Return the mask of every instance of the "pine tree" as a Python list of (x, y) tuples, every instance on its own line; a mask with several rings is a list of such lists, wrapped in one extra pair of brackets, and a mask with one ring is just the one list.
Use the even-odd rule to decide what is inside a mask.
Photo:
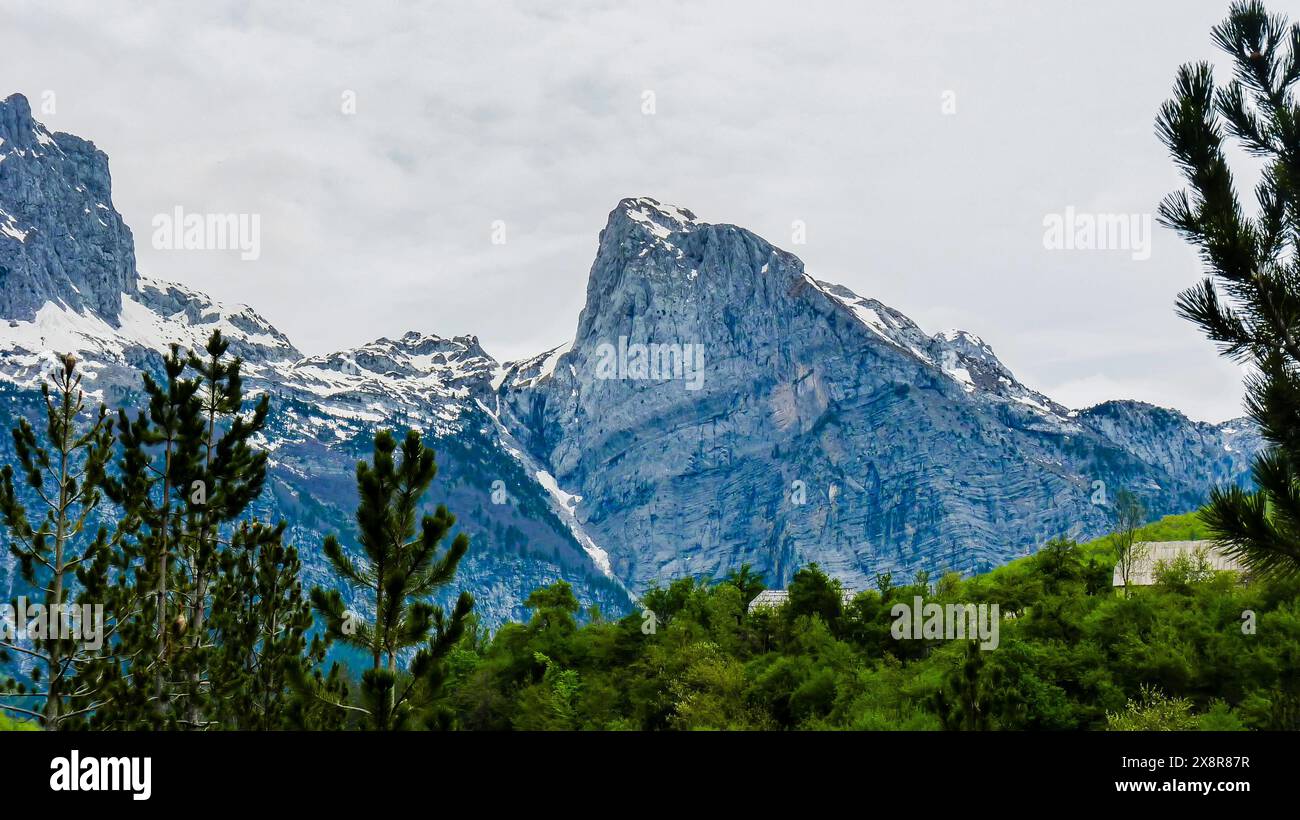
[(987, 731), (997, 728), (995, 718), (1008, 706), (1002, 690), (1005, 676), (1000, 668), (986, 663), (984, 654), (976, 641), (969, 641), (964, 656), (948, 674), (943, 684), (931, 697), (931, 705), (937, 714), (944, 729), (948, 731)]
[[(247, 689), (261, 695), (260, 704), (275, 706), (284, 693), (283, 647), (299, 647), (306, 629), (302, 592), (284, 573), (298, 574), (296, 555), (290, 556), (281, 542), (283, 526), (270, 527), (255, 521), (236, 524), (265, 487), (267, 456), (251, 443), (266, 423), (270, 398), (262, 395), (249, 414), (244, 412), (240, 359), (227, 357), (228, 343), (215, 331), (202, 351), (183, 355), (176, 345), (164, 360), (165, 383), (142, 377), (148, 408), (132, 416), (125, 407), (118, 412), (118, 469), (105, 480), (105, 494), (122, 509), (119, 550), (86, 570), (83, 585), (106, 600), (120, 625), (115, 640), (100, 662), (85, 670), (85, 685), (104, 693), (91, 725), (105, 728), (213, 728), (233, 719), (228, 693)], [(251, 618), (270, 611), (275, 628), (269, 633), (239, 622), (241, 611)], [(280, 687), (273, 694), (256, 689), (260, 682)]]
[[(1169, 195), (1160, 205), (1159, 219), (1197, 247), (1210, 275), (1178, 297), (1178, 313), (1196, 323), (1227, 357), (1254, 366), (1246, 384), (1248, 413), (1258, 424), (1268, 447), (1252, 464), (1257, 492), (1233, 487), (1214, 491), (1204, 516), (1213, 533), (1254, 572), (1265, 575), (1292, 575), (1300, 571), (1300, 113), (1294, 88), (1300, 80), (1300, 27), (1268, 12), (1259, 0), (1233, 3), (1228, 18), (1212, 30), (1214, 43), (1231, 57), (1235, 75), (1227, 84), (1217, 85), (1209, 63), (1182, 65), (1175, 80), (1174, 97), (1162, 106), (1156, 128), (1192, 189)], [(1264, 165), (1255, 191), (1257, 214), (1248, 217), (1238, 199), (1234, 177), (1227, 160), (1228, 136)]]
[[(400, 463), (393, 457), (398, 446), (390, 431), (381, 431), (375, 436), (372, 463), (358, 462), (356, 476), (360, 500), (356, 515), (361, 552), (355, 559), (344, 551), (336, 536), (325, 539), (324, 552), (340, 580), (373, 603), (374, 619), (368, 621), (345, 607), (338, 589), (313, 588), (310, 598), (325, 622), (328, 637), (362, 649), (370, 655), (372, 663), (362, 676), (360, 710), (373, 728), (386, 730), (445, 725), (450, 719), (436, 708), (436, 699), (446, 674), (443, 661), (460, 637), (474, 602), (468, 592), (461, 592), (450, 617), (426, 599), (451, 581), (470, 544), (467, 534), (459, 533), (439, 558), (439, 546), (456, 522), (443, 505), (417, 522), (421, 502), (437, 473), (435, 457), (413, 429), (402, 442)], [(421, 645), (405, 674), (399, 674), (397, 662), (400, 652)]]
[[(198, 469), (190, 481), (180, 565), (186, 590), (187, 645), (179, 657), (188, 683), (186, 698), (188, 725), (202, 726), (202, 711), (216, 689), (232, 690), (262, 680), (248, 667), (260, 662), (252, 659), (233, 680), (219, 680), (209, 664), (213, 643), (207, 629), (206, 616), (213, 606), (211, 585), (218, 571), (236, 572), (243, 567), (239, 559), (225, 556), (233, 552), (255, 564), (269, 557), (273, 566), (284, 548), (280, 540), (285, 527), (242, 526), (231, 544), (222, 542), (222, 525), (235, 521), (262, 492), (266, 477), (267, 454), (253, 447), (250, 440), (264, 428), (269, 410), (269, 397), (263, 394), (248, 416), (243, 415), (242, 360), (226, 356), (229, 345), (218, 331), (213, 331), (201, 355), (191, 351), (186, 365), (196, 373), (200, 388), (197, 396), (202, 424)], [(223, 585), (227, 598), (223, 603), (253, 604), (237, 596), (242, 592), (276, 620), (277, 629), (294, 624), (292, 616), (279, 617), (282, 607), (294, 608), (294, 602), (281, 597), (293, 587), (281, 585), (259, 591), (256, 574), (240, 574)], [(259, 641), (242, 649), (256, 659)], [(226, 665), (223, 670), (233, 675), (235, 667)], [(300, 593), (297, 608), (306, 607)], [(229, 698), (215, 701), (229, 707)]]
[[(89, 422), (82, 420), (86, 400), (74, 355), (67, 354), (52, 377), (53, 395), (47, 381), (41, 387), (46, 413), (46, 436), (43, 444), (28, 421), (22, 418), (12, 432), (18, 463), (27, 491), (22, 493), (15, 484), (14, 469), (7, 464), (0, 473), (0, 513), (12, 540), (8, 548), (19, 561), (23, 580), (44, 593), (43, 604), (51, 618), (46, 635), (29, 648), (0, 641), (0, 650), (25, 655), (43, 664), (33, 671), (37, 679), (44, 677), (43, 691), (30, 693), (10, 679), (2, 696), (42, 698), (43, 709), (0, 706), (37, 719), (45, 729), (54, 730), (94, 705), (91, 694), (72, 685), (76, 670), (86, 661), (85, 649), (77, 646), (75, 636), (63, 634), (63, 625), (73, 625), (64, 611), (72, 597), (75, 573), (83, 562), (93, 562), (108, 550), (108, 530), (101, 526), (93, 538), (87, 536), (90, 519), (101, 501), (100, 488), (112, 449), (112, 421), (103, 405)], [(35, 496), (40, 514), (30, 514), (21, 495)], [(105, 624), (86, 623), (82, 614), (81, 629), (103, 629)]]
[[(117, 471), (105, 484), (106, 495), (122, 510), (121, 550), (112, 567), (118, 580), (112, 607), (123, 622), (116, 657), (106, 660), (105, 667), (126, 663), (123, 677), (112, 678), (104, 707), (94, 716), (104, 728), (177, 727), (179, 716), (171, 709), (175, 687), (174, 653), (186, 629), (185, 610), (175, 583), (190, 482), (197, 472), (203, 428), (198, 397), (199, 381), (183, 378), (187, 360), (175, 344), (164, 360), (165, 384), (160, 385), (147, 373), (142, 376), (148, 406), (132, 417), (126, 408), (119, 409), (118, 440), (121, 451)], [(106, 579), (90, 586), (110, 587)]]
[(724, 580), (740, 590), (742, 598), (742, 603), (746, 606), (761, 593), (765, 590), (766, 586), (761, 576), (754, 572), (753, 567), (748, 563), (743, 563), (740, 568), (731, 572)]
[[(325, 645), (318, 637), (308, 646), (307, 635), (313, 624), (312, 611), (304, 596), (300, 581), (301, 565), (296, 549), (283, 543), (284, 522), (272, 528), (256, 521), (239, 526), (228, 549), (221, 551), (216, 569), (210, 621), (212, 647), (208, 675), (211, 682), (210, 717), (225, 729), (262, 730), (289, 728), (298, 724), (289, 715), (296, 683), (325, 658)], [(326, 723), (312, 728), (337, 728)]]

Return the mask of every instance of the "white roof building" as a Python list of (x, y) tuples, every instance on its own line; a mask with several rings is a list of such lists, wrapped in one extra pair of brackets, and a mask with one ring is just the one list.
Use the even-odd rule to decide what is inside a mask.
[[(773, 609), (781, 607), (788, 602), (789, 594), (788, 590), (764, 590), (749, 603), (748, 612), (752, 613), (759, 609)], [(843, 590), (842, 595), (842, 605), (847, 606), (858, 593), (856, 590)]]
[(749, 603), (748, 612), (751, 613), (759, 609), (772, 609), (781, 607), (788, 601), (789, 593), (784, 590), (764, 590)]
[[(1130, 571), (1129, 586), (1149, 586), (1155, 584), (1157, 567), (1162, 562), (1168, 564), (1181, 555), (1202, 555), (1212, 570), (1219, 571), (1245, 572), (1245, 566), (1238, 560), (1228, 555), (1211, 540), (1195, 541), (1143, 542), (1135, 542), (1134, 547), (1138, 554)], [(1112, 583), (1115, 588), (1124, 586), (1121, 569), (1117, 563), (1114, 571)]]

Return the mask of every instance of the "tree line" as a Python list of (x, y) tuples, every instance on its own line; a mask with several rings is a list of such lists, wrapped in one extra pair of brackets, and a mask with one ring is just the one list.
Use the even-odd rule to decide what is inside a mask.
[[(451, 581), (470, 544), (463, 532), (443, 547), (457, 519), (440, 505), (432, 515), (419, 512), (437, 471), (435, 456), (414, 430), (399, 444), (390, 431), (376, 433), (371, 461), (357, 464), (359, 549), (349, 553), (333, 536), (322, 547), (339, 581), (372, 616), (345, 608), (339, 588), (303, 590), (298, 550), (284, 541), (286, 523), (257, 520), (248, 510), (266, 488), (268, 453), (256, 444), (271, 411), (268, 395), (246, 402), (239, 359), (228, 354), (229, 342), (215, 330), (202, 350), (183, 352), (175, 345), (163, 359), (162, 380), (143, 374), (141, 406), (89, 413), (77, 360), (67, 354), (42, 387), (45, 419), (41, 433), (25, 418), (12, 431), (16, 463), (0, 469), (0, 510), (22, 578), (35, 594), (48, 622), (43, 628), (0, 641), (0, 661), (28, 671), (0, 684), (0, 709), (50, 729), (330, 729), (358, 726), (381, 729), (449, 725), (436, 700), (445, 674), (443, 660), (464, 630), (474, 599), (463, 592), (449, 614), (426, 599)], [(336, 641), (364, 651), (373, 661), (356, 682), (336, 663), (325, 670), (326, 653)], [(75, 624), (74, 614), (98, 611), (100, 622)], [(116, 524), (103, 523), (107, 501)]]

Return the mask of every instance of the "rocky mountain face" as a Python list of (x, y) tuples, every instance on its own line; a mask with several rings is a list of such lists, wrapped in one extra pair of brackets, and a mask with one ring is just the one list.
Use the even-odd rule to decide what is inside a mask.
[[(898, 311), (807, 275), (800, 260), (740, 227), (702, 223), (688, 211), (641, 198), (620, 202), (603, 230), (573, 344), (511, 369), (498, 392), (501, 416), (567, 491), (583, 497), (574, 512), (586, 531), (608, 548), (615, 573), (636, 590), (659, 578), (726, 572), (748, 561), (780, 585), (800, 566), (813, 560), (854, 588), (870, 584), (876, 573), (989, 569), (1060, 534), (1093, 537), (1107, 530), (1113, 492), (1133, 488), (1156, 515), (1195, 508), (1213, 483), (1242, 481), (1257, 443), (1244, 421), (1219, 426), (1194, 423), (1175, 411), (1133, 402), (1113, 402), (1075, 413), (1020, 383), (981, 340), (965, 331), (928, 335)], [(677, 372), (671, 353), (680, 347), (701, 373)]]
[(136, 274), (132, 234), (112, 206), (108, 157), (89, 142), (65, 133), (52, 134), (32, 117), (28, 101), (19, 94), (0, 102), (0, 249), (0, 318), (29, 320), (46, 303), (58, 300), (75, 309), (89, 308), (110, 325), (115, 325), (122, 293), (133, 293)]
[[(433, 441), (441, 468), (432, 496), (458, 514), (474, 543), (458, 577), (490, 624), (524, 616), (522, 602), (534, 588), (563, 577), (572, 582), (582, 601), (621, 613), (648, 584), (685, 575), (718, 575), (749, 562), (779, 586), (802, 564), (815, 560), (851, 587), (866, 586), (878, 572), (985, 570), (1058, 535), (1095, 536), (1108, 528), (1110, 498), (1121, 486), (1135, 489), (1155, 514), (1192, 509), (1215, 483), (1244, 481), (1258, 439), (1249, 423), (1199, 424), (1171, 410), (1125, 401), (1074, 412), (1020, 383), (979, 338), (963, 331), (929, 335), (897, 310), (806, 274), (799, 259), (738, 226), (704, 224), (688, 211), (641, 198), (621, 201), (602, 231), (574, 341), (522, 362), (498, 364), (472, 336), (449, 339), (415, 332), (323, 356), (305, 356), (257, 312), (137, 275), (130, 233), (112, 207), (106, 157), (83, 139), (45, 131), (17, 95), (0, 104), (0, 424), (39, 410), (38, 385), (62, 352), (77, 352), (97, 397), (112, 406), (136, 399), (141, 370), (157, 373), (168, 344), (196, 347), (219, 328), (246, 363), (246, 387), (273, 395), (272, 419), (263, 443), (273, 459), (268, 491), (254, 513), (288, 520), (311, 583), (331, 582), (317, 547), (327, 532), (351, 536), (355, 461), (367, 456), (375, 429), (415, 427)], [(0, 594), (14, 588), (14, 568), (0, 557)]]

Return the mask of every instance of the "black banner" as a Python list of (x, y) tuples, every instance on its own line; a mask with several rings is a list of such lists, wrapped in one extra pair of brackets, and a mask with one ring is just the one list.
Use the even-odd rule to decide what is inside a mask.
[(1294, 737), (1283, 734), (1098, 733), (1094, 734), (781, 733), (602, 734), (344, 733), (190, 734), (17, 732), (0, 734), (5, 776), (4, 799), (7, 808), (192, 807), (198, 793), (204, 809), (257, 807), (330, 808), (355, 801), (402, 799), (410, 783), (420, 792), (447, 788), (456, 794), (473, 794), (489, 809), (556, 800), (580, 802), (616, 790), (627, 799), (643, 793), (691, 795), (694, 804), (702, 787), (721, 805), (801, 799), (836, 792), (867, 807), (910, 794), (925, 804), (1054, 806), (1200, 804), (1222, 810), (1257, 798), (1279, 800), (1293, 781)]

